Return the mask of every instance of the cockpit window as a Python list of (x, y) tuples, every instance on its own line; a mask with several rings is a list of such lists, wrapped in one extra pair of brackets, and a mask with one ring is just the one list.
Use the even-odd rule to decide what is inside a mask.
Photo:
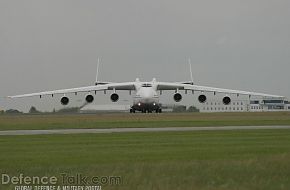
[(142, 83), (142, 87), (152, 87), (152, 85), (147, 83), (143, 84)]

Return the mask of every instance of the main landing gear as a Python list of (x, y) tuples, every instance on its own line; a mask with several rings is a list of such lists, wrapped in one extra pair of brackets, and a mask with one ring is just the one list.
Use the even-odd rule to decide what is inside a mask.
[(162, 113), (162, 109), (158, 109), (157, 108), (156, 113)]
[[(143, 113), (150, 113), (154, 112), (151, 110), (150, 110), (145, 109), (140, 111)], [(136, 113), (136, 110), (132, 108), (130, 109), (130, 113)], [(158, 109), (154, 111), (157, 112), (155, 113), (162, 113), (162, 109)]]

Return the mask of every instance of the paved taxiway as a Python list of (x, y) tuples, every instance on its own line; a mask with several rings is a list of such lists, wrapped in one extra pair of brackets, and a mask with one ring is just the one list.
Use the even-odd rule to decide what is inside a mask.
[(83, 134), (94, 133), (98, 134), (111, 133), (118, 133), (139, 132), (173, 132), (194, 131), (216, 131), (237, 130), (248, 130), (273, 129), (290, 129), (290, 126), (226, 126), (224, 127), (176, 127), (154, 128), (124, 128), (102, 129), (66, 129), (44, 130), (22, 130), (0, 131), (0, 136), (19, 135), (41, 135), (62, 134)]

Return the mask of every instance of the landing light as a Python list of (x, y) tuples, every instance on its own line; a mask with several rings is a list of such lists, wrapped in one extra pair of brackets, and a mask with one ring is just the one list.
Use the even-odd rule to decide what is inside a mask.
[(156, 104), (157, 103), (153, 103), (154, 107)]
[(138, 106), (141, 106), (141, 103), (138, 103)]

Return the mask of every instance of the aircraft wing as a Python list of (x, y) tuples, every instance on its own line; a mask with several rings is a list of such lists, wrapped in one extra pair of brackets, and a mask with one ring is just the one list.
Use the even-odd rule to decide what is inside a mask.
[(8, 98), (21, 98), (25, 97), (42, 96), (49, 95), (62, 94), (66, 94), (82, 92), (91, 92), (107, 90), (135, 90), (135, 83), (133, 82), (126, 82), (124, 83), (113, 83), (101, 85), (89, 86), (76, 88), (64, 89), (49, 91), (40, 92), (36, 93), (27, 94), (11, 96), (8, 96)]
[(243, 95), (258, 96), (267, 97), (280, 98), (284, 98), (284, 96), (274, 95), (261, 93), (245, 91), (235, 90), (219, 88), (203, 86), (195, 85), (180, 83), (167, 83), (160, 82), (157, 86), (157, 90), (188, 90), (204, 92), (208, 92), (219, 93), (230, 94)]

